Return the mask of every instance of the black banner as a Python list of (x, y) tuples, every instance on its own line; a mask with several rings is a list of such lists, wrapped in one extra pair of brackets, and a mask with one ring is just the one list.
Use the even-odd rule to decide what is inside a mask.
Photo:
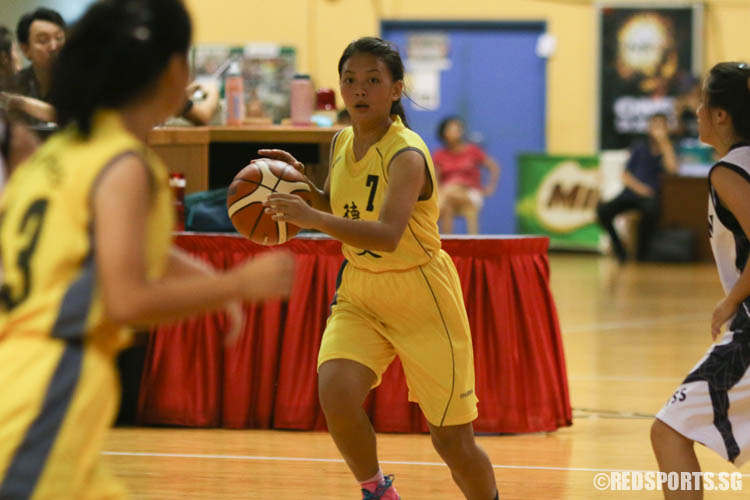
[(627, 148), (635, 136), (646, 134), (648, 118), (655, 113), (666, 114), (672, 126), (676, 124), (674, 105), (675, 99), (684, 89), (685, 83), (693, 80), (693, 64), (696, 47), (694, 37), (694, 23), (698, 22), (695, 7), (671, 8), (619, 7), (602, 7), (600, 11), (600, 23), (599, 146), (601, 150)]

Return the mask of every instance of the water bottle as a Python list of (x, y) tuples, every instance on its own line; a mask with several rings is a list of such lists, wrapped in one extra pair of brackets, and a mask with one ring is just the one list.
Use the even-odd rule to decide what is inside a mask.
[(293, 125), (310, 125), (314, 104), (314, 89), (309, 75), (303, 74), (296, 74), (290, 85), (291, 115), (291, 121)]
[(316, 101), (315, 110), (312, 119), (313, 122), (322, 127), (331, 127), (337, 122), (337, 113), (335, 99), (335, 94), (332, 88), (321, 88), (316, 91)]
[(235, 60), (230, 66), (227, 73), (225, 83), (225, 93), (227, 105), (226, 125), (241, 125), (245, 116), (244, 85), (239, 63)]
[(169, 177), (169, 184), (173, 192), (173, 201), (176, 217), (175, 231), (185, 231), (185, 210), (184, 199), (186, 184), (186, 180), (183, 173), (171, 173)]

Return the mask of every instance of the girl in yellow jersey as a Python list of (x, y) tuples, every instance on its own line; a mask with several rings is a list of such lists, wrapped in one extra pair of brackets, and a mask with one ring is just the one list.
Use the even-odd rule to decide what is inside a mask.
[(291, 287), (291, 258), (284, 253), (257, 259), (227, 273), (214, 273), (172, 246), (173, 210), (165, 166), (143, 145), (148, 131), (181, 108), (188, 76), (187, 52), (190, 42), (190, 19), (180, 0), (106, 0), (95, 3), (75, 26), (57, 61), (51, 96), (62, 129), (13, 172), (0, 203), (0, 246), (4, 280), (0, 293), (0, 499), (107, 499), (124, 497), (123, 488), (103, 471), (99, 458), (101, 445), (120, 398), (113, 357), (130, 337), (125, 325), (141, 325), (176, 319), (201, 310), (226, 308), (236, 327), (241, 327), (239, 301), (286, 295)]
[[(427, 148), (419, 136), (407, 128), (401, 102), (404, 68), (397, 50), (387, 41), (366, 37), (349, 44), (338, 63), (341, 93), (353, 125), (341, 131), (333, 140), (329, 176), (322, 191), (314, 189), (313, 209), (297, 197), (273, 193), (265, 203), (276, 219), (323, 231), (342, 241), (346, 260), (339, 275), (339, 284), (320, 349), (318, 365), (320, 400), (332, 438), (361, 486), (364, 499), (398, 499), (391, 476), (384, 477), (378, 464), (374, 431), (362, 407), (368, 392), (380, 383), (381, 375), (397, 355), (402, 361), (412, 400), (418, 402), (429, 424), (433, 445), (450, 468), (454, 479), (467, 499), (490, 500), (498, 497), (492, 465), (484, 451), (475, 444), (472, 423), (477, 416), (471, 336), (457, 273), (450, 257), (441, 248), (437, 225), (438, 208), (434, 168)], [(302, 170), (302, 165), (286, 152), (278, 150), (260, 150), (261, 154), (283, 160)]]

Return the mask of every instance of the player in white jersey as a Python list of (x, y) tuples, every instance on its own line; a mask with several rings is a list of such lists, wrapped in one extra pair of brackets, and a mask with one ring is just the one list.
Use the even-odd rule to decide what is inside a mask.
[[(708, 226), (710, 239), (720, 279), (726, 294), (714, 309), (710, 331), (715, 341), (719, 337), (723, 325), (729, 321), (729, 328), (698, 363), (656, 416), (651, 432), (652, 443), (660, 469), (664, 472), (700, 472), (700, 466), (694, 450), (695, 441), (705, 445), (739, 467), (750, 458), (750, 318), (750, 270), (747, 265), (750, 246), (748, 239), (750, 232), (750, 65), (746, 63), (720, 63), (713, 67), (704, 86), (703, 97), (697, 112), (701, 140), (714, 147), (721, 158), (709, 172)], [(702, 499), (702, 491), (671, 490), (664, 484), (665, 499)]]

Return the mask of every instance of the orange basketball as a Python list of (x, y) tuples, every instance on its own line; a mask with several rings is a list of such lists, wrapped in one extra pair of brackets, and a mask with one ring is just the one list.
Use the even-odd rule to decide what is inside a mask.
[(264, 158), (253, 162), (245, 167), (236, 175), (228, 189), (227, 202), (228, 215), (237, 231), (256, 243), (267, 245), (274, 245), (284, 243), (296, 235), (300, 229), (298, 226), (281, 221), (274, 221), (270, 214), (264, 213), (263, 203), (270, 193), (296, 194), (311, 205), (311, 197), (310, 188), (305, 179), (304, 175), (285, 162)]

